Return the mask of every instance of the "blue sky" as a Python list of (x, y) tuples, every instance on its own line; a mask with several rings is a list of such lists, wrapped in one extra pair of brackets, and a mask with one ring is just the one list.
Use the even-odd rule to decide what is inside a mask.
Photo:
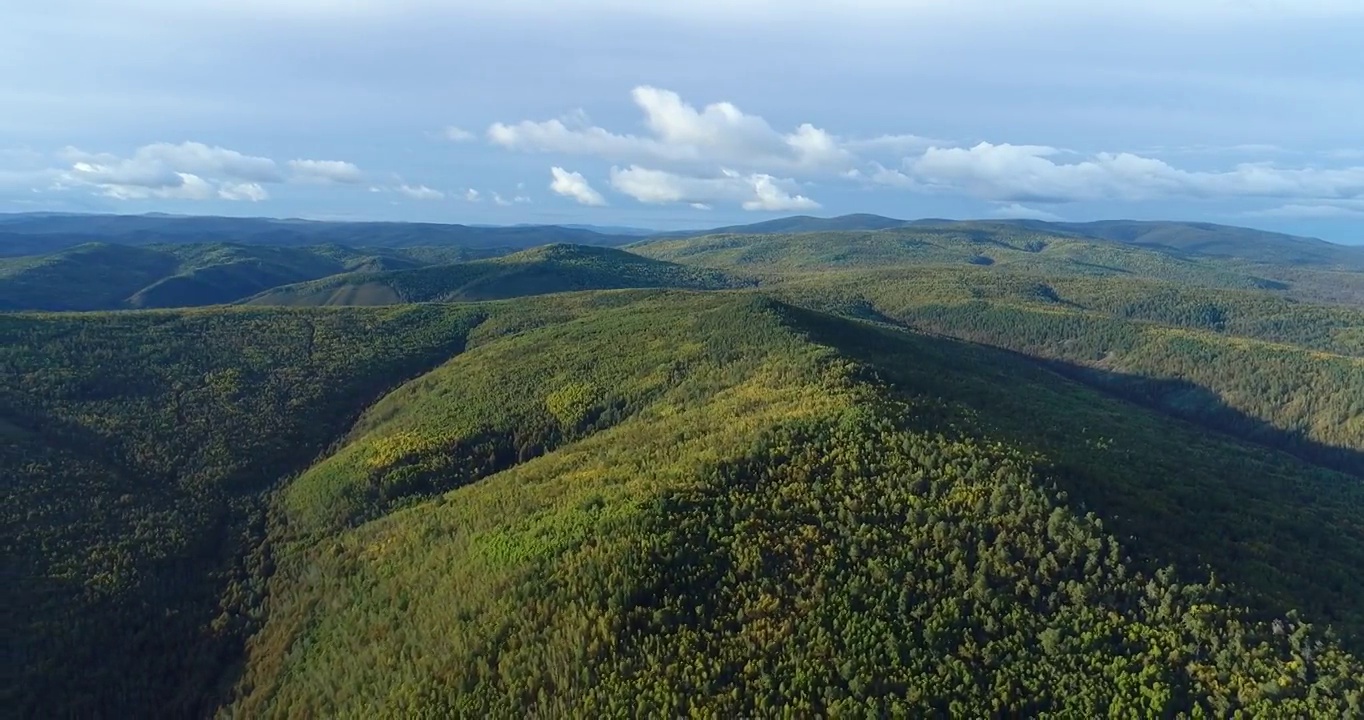
[(492, 223), (565, 222), (676, 228), (756, 221), (782, 215), (872, 212), (899, 217), (987, 217), (1191, 219), (1268, 228), (1364, 243), (1364, 11), (1360, 0), (1156, 0), (1124, 4), (1060, 0), (839, 0), (691, 0), (682, 4), (614, 0), (501, 0), (495, 3), (423, 0), (48, 0), (7, 8), (0, 29), (0, 108), (0, 212), (39, 210), (188, 213)]

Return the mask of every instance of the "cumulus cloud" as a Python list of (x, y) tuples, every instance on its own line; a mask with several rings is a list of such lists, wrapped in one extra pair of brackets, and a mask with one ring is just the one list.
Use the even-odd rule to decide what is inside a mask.
[(1139, 200), (1178, 197), (1211, 198), (1251, 197), (1344, 199), (1364, 195), (1364, 167), (1331, 169), (1315, 168), (1289, 169), (1266, 163), (1244, 163), (1224, 171), (1192, 171), (1179, 169), (1161, 160), (1128, 153), (1102, 153), (1077, 162), (1060, 162), (1056, 147), (982, 143), (969, 148), (930, 148), (921, 156), (906, 162), (907, 175), (930, 187), (964, 192), (987, 200), (1054, 203), (1104, 199)]
[(895, 135), (886, 135), (865, 139), (856, 139), (848, 140), (845, 144), (846, 149), (857, 154), (878, 154), (882, 153), (899, 154), (922, 151), (930, 147), (950, 144), (946, 141), (923, 137), (911, 134), (897, 134)]
[(552, 180), (549, 188), (557, 194), (574, 199), (581, 204), (591, 206), (602, 206), (607, 204), (601, 194), (591, 187), (587, 180), (580, 173), (568, 171), (560, 167), (556, 166), (551, 168)]
[(283, 179), (275, 162), (268, 158), (245, 155), (236, 151), (195, 142), (185, 142), (180, 144), (158, 143), (143, 146), (135, 150), (132, 156), (125, 158), (106, 153), (93, 154), (69, 147), (62, 151), (61, 156), (73, 164), (73, 169), (94, 181), (107, 184), (134, 185), (150, 188), (177, 184), (170, 177), (178, 173), (186, 173), (204, 177), (224, 178), (248, 182), (278, 182)]
[(442, 134), (448, 140), (455, 142), (469, 142), (477, 139), (475, 134), (459, 127), (451, 125), (445, 128)]
[(293, 173), (293, 179), (301, 182), (354, 184), (363, 181), (363, 174), (357, 166), (348, 162), (340, 161), (307, 160), (298, 159), (289, 161), (289, 166)]
[[(203, 178), (189, 173), (174, 173), (174, 179), (159, 180), (155, 183), (135, 184), (112, 182), (104, 182), (99, 179), (80, 178), (99, 188), (99, 194), (115, 199), (124, 200), (135, 200), (155, 198), (162, 199), (193, 200), (208, 200), (216, 196), (213, 186)], [(77, 162), (77, 172), (82, 171)]]
[[(634, 88), (632, 97), (648, 132), (641, 134), (616, 132), (591, 124), (581, 111), (556, 120), (493, 124), (487, 131), (488, 141), (507, 150), (590, 156), (628, 167), (612, 171), (612, 184), (623, 193), (647, 203), (734, 202), (752, 207), (803, 209), (817, 205), (774, 179), (778, 177), (860, 183), (919, 192), (940, 192), (964, 195), (1004, 205), (1112, 200), (1271, 198), (1287, 200), (1330, 200), (1364, 196), (1364, 167), (1290, 167), (1264, 162), (1245, 162), (1216, 169), (1186, 169), (1149, 155), (1130, 152), (1102, 152), (1086, 155), (1046, 145), (980, 142), (966, 147), (908, 132), (864, 138), (845, 137), (804, 122), (788, 132), (778, 131), (762, 117), (744, 112), (731, 102), (717, 102), (697, 108), (672, 91), (646, 85)], [(1193, 145), (1174, 155), (1286, 157), (1292, 154), (1277, 146), (1244, 144), (1219, 148)], [(1027, 208), (1033, 218), (1043, 211)]]
[(446, 195), (442, 192), (424, 185), (414, 185), (402, 184), (397, 189), (398, 192), (412, 199), (425, 201), (432, 200), (443, 200)]
[(239, 201), (249, 201), (256, 202), (268, 199), (269, 195), (265, 188), (258, 183), (225, 183), (218, 188), (218, 195), (221, 199)]
[(613, 167), (611, 171), (611, 184), (616, 190), (641, 202), (651, 204), (682, 203), (708, 206), (713, 202), (736, 202), (745, 210), (760, 211), (788, 211), (820, 208), (820, 204), (805, 196), (794, 194), (792, 181), (779, 179), (763, 173), (743, 174), (728, 170), (717, 177), (691, 177), (635, 165), (625, 169)]
[(469, 202), (476, 203), (481, 202), (482, 196), (480, 192), (473, 188), (468, 188), (464, 194), (464, 199)]
[(264, 185), (286, 181), (353, 183), (361, 180), (361, 173), (355, 165), (343, 161), (293, 160), (288, 163), (288, 177), (272, 159), (196, 142), (155, 143), (139, 147), (126, 157), (108, 153), (94, 153), (71, 147), (62, 149), (57, 155), (68, 167), (50, 170), (56, 189), (91, 188), (98, 194), (111, 198), (129, 200), (147, 199), (261, 201), (270, 197)]
[(636, 105), (642, 112), (651, 136), (620, 134), (589, 124), (585, 115), (580, 113), (564, 118), (540, 122), (524, 121), (514, 124), (494, 123), (486, 133), (491, 143), (512, 150), (594, 156), (614, 161), (679, 163), (708, 166), (720, 165), (750, 169), (802, 169), (806, 171), (843, 168), (854, 158), (830, 133), (806, 123), (785, 134), (776, 131), (761, 117), (745, 113), (730, 102), (716, 102), (699, 110), (682, 100), (678, 93), (649, 86), (639, 86), (631, 94)]

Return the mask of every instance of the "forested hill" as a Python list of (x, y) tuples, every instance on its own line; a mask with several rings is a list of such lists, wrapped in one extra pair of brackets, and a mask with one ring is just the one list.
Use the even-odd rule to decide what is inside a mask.
[[(1276, 261), (1226, 252), (1228, 228), (1200, 228), (1197, 242), (1168, 227), (1116, 223), (1089, 229), (1017, 223), (912, 223), (859, 215), (828, 220), (795, 218), (743, 232), (515, 247), (393, 239), (394, 246), (269, 241), (140, 243), (146, 228), (113, 219), (102, 241), (0, 262), (0, 473), (8, 662), (0, 702), (15, 717), (852, 717), (1364, 717), (1364, 274), (1289, 237)], [(54, 237), (94, 217), (52, 216)], [(522, 227), (527, 242), (558, 231)]]
[[(41, 255), (92, 242), (134, 245), (228, 243), (289, 247), (335, 244), (359, 247), (400, 248), (423, 246), (451, 246), (482, 254), (503, 254), (546, 244), (564, 243), (615, 247), (634, 242), (650, 232), (634, 228), (519, 224), (512, 227), (429, 223), (316, 221), (289, 219), (148, 215), (29, 214), (0, 214), (0, 257)], [(1046, 235), (1108, 241), (1178, 252), (1185, 255), (1230, 258), (1266, 264), (1364, 270), (1364, 247), (1340, 245), (1314, 239), (1211, 223), (1122, 220), (1076, 223), (1029, 220), (904, 220), (869, 214), (854, 214), (832, 217), (793, 216), (743, 225), (652, 233), (654, 238), (888, 230), (900, 228), (950, 228), (961, 232), (998, 233), (1008, 228), (1022, 228)]]
[[(1194, 261), (1143, 248), (1051, 236), (1020, 229), (983, 238), (956, 228), (914, 228), (867, 232), (716, 236), (646, 241), (629, 247), (634, 252), (672, 261), (757, 275), (768, 290), (798, 304), (1001, 347), (1055, 363), (1054, 367), (1088, 383), (1216, 430), (1296, 453), (1315, 462), (1364, 475), (1364, 342), (1364, 273), (1300, 272), (1293, 282), (1270, 280), (1221, 261)], [(1347, 294), (1355, 308), (1305, 302), (1324, 293)]]
[(343, 273), (413, 268), (436, 262), (449, 262), (483, 256), (457, 248), (359, 249), (333, 245), (299, 248), (219, 243), (175, 245), (135, 246), (93, 242), (47, 255), (0, 259), (0, 310), (103, 310), (168, 307), (187, 307), (234, 302), (277, 286)]
[(1314, 239), (1238, 227), (1204, 223), (1157, 221), (1102, 221), (1083, 223), (1071, 223), (1024, 220), (1009, 223), (1045, 232), (1072, 233), (1078, 236), (1110, 240), (1157, 249), (1171, 249), (1190, 255), (1234, 258), (1276, 265), (1332, 267), (1364, 272), (1364, 246), (1347, 246)]
[(249, 308), (0, 316), (0, 367), (17, 380), (4, 393), (5, 528), (18, 581), (4, 585), (21, 673), (5, 687), (5, 705), (24, 717), (104, 716), (341, 717), (769, 715), (783, 708), (803, 715), (1141, 715), (1351, 716), (1364, 710), (1364, 667), (1353, 653), (1364, 638), (1364, 486), (1357, 480), (1178, 421), (1073, 382), (1017, 354), (814, 312), (752, 292), (653, 291), (559, 294), (491, 303), (336, 309)]
[(1008, 228), (1026, 229), (1042, 235), (1110, 241), (1147, 248), (1176, 252), (1182, 255), (1230, 258), (1272, 265), (1322, 267), (1364, 272), (1364, 246), (1342, 245), (1321, 240), (1240, 227), (1198, 222), (1115, 220), (1079, 223), (1035, 220), (976, 220), (958, 221), (939, 219), (903, 220), (868, 214), (852, 214), (828, 218), (797, 216), (749, 224), (698, 230), (657, 233), (654, 238), (701, 237), (711, 235), (754, 235), (820, 233), (885, 230), (908, 228), (952, 230), (963, 234), (996, 235)]
[(399, 248), (421, 246), (454, 246), (472, 251), (504, 253), (552, 243), (616, 246), (635, 241), (638, 237), (603, 234), (586, 229), (547, 225), (494, 227), (431, 223), (314, 221), (285, 219), (152, 215), (96, 215), (39, 213), (0, 215), (0, 256), (41, 255), (92, 242), (130, 245), (232, 243), (280, 247), (297, 247), (332, 244), (360, 247)]
[(660, 287), (706, 289), (740, 288), (753, 282), (715, 270), (691, 267), (653, 259), (610, 248), (556, 244), (492, 259), (385, 272), (346, 273), (320, 280), (275, 288), (244, 301), (251, 305), (379, 305), (410, 302), (488, 300), (568, 291)]

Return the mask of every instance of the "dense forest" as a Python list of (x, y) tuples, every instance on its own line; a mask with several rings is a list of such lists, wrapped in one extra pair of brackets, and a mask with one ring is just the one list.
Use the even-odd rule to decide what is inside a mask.
[[(1360, 278), (1346, 251), (1216, 226), (916, 223), (852, 216), (641, 241), (624, 249), (558, 244), (518, 252), (456, 243), (215, 242), (118, 242), (0, 260), (0, 295), (11, 309), (104, 309), (110, 312), (0, 312), (0, 454), (5, 504), (7, 672), (1, 700), (17, 717), (1029, 716), (1344, 717), (1364, 714), (1364, 305), (1332, 277)], [(219, 307), (147, 310), (162, 303)]]
[(546, 246), (491, 259), (383, 272), (352, 272), (310, 282), (278, 287), (245, 300), (246, 304), (296, 306), (341, 305), (377, 305), (419, 302), (450, 302), (485, 300), (581, 290), (663, 287), (706, 289), (720, 289), (753, 284), (747, 280), (718, 271), (655, 260), (612, 248), (560, 244)]

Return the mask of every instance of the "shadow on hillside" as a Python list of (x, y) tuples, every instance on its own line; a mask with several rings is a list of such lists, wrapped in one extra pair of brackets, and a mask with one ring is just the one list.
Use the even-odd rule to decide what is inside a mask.
[(1042, 359), (1008, 350), (1001, 350), (1045, 367), (1059, 374), (1123, 399), (1237, 439), (1289, 454), (1307, 462), (1364, 479), (1364, 452), (1318, 442), (1299, 433), (1283, 430), (1260, 418), (1252, 416), (1230, 406), (1213, 390), (1183, 379), (1156, 378), (1118, 372), (1060, 360)]
[[(1232, 603), (1249, 607), (1258, 618), (1281, 618), (1293, 608), (1310, 620), (1331, 625), (1351, 649), (1364, 650), (1364, 538), (1364, 483), (1271, 451), (1291, 449), (1302, 456), (1321, 457), (1342, 468), (1364, 468), (1364, 454), (1310, 443), (1273, 429), (1225, 405), (1214, 393), (1189, 383), (1142, 378), (1038, 359), (988, 346), (797, 312), (792, 319), (815, 341), (836, 347), (843, 355), (873, 368), (895, 393), (942, 398), (948, 411), (905, 419), (920, 431), (964, 434), (1041, 451), (1045, 459), (1038, 473), (1077, 513), (1094, 512), (1127, 550), (1151, 571), (1171, 564), (1186, 581), (1206, 581), (1209, 573), (1233, 589)], [(1128, 411), (1087, 394), (1095, 390), (1156, 411)], [(1258, 437), (1262, 450), (1234, 443)], [(1174, 415), (1179, 407), (1189, 418)]]

